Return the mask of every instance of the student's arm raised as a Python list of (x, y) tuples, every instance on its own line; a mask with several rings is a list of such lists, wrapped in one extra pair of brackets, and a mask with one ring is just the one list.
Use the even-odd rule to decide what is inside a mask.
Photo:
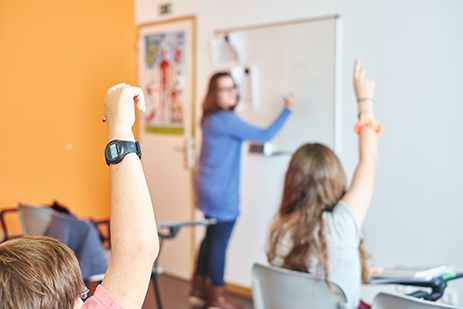
[[(110, 165), (111, 187), (111, 235), (112, 257), (102, 285), (125, 309), (138, 309), (142, 306), (150, 280), (152, 266), (159, 250), (159, 245), (155, 220), (151, 200), (140, 160), (136, 153), (128, 153), (120, 163)], [(117, 140), (135, 141), (132, 129), (135, 119), (134, 100), (139, 110), (145, 111), (145, 104), (142, 89), (126, 85), (114, 89), (108, 90), (105, 101), (105, 116), (109, 130), (109, 141)]]
[[(364, 126), (360, 129), (359, 136), (359, 162), (355, 171), (351, 185), (342, 199), (345, 202), (351, 207), (356, 216), (359, 227), (361, 227), (368, 211), (371, 202), (374, 185), (377, 157), (377, 143), (376, 132), (368, 126)], [(375, 83), (371, 78), (366, 75), (366, 71), (360, 67), (360, 60), (355, 61), (354, 78), (354, 87), (358, 103), (358, 113), (366, 115), (374, 121), (373, 100)]]

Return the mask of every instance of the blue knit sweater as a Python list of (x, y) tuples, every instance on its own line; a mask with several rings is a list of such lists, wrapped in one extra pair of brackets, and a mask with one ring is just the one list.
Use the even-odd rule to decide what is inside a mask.
[(243, 141), (248, 140), (259, 142), (266, 142), (273, 138), (282, 126), (290, 114), (290, 110), (285, 108), (273, 124), (266, 129), (261, 129), (247, 123), (230, 111), (221, 111), (206, 117), (202, 123), (202, 132), (203, 136), (202, 143), (201, 152), (199, 160), (198, 172), (195, 177), (195, 187), (197, 195), (197, 207), (202, 210), (205, 215), (216, 219), (220, 221), (231, 221), (235, 220), (239, 214), (239, 186), (241, 155), (241, 146)]

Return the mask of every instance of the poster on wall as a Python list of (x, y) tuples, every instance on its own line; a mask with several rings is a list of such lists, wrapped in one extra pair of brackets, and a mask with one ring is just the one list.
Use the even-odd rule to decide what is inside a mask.
[(192, 47), (191, 40), (192, 30), (187, 22), (169, 22), (144, 25), (139, 27), (138, 48), (138, 84), (144, 91), (147, 111), (142, 114), (145, 133), (184, 135), (185, 130), (185, 113), (186, 105), (191, 103), (191, 75)]

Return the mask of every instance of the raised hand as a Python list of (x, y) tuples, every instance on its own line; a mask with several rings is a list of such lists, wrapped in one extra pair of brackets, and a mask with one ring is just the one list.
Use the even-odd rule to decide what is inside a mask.
[(124, 83), (110, 88), (107, 93), (104, 104), (105, 106), (105, 116), (109, 129), (110, 139), (116, 138), (117, 139), (133, 139), (133, 134), (131, 129), (135, 121), (135, 112), (133, 104), (135, 102), (137, 109), (143, 112), (146, 110), (144, 96), (141, 88), (131, 86)]
[(374, 95), (375, 84), (374, 80), (367, 75), (365, 69), (361, 68), (361, 62), (358, 58), (355, 63), (354, 74), (354, 88), (356, 95), (357, 99), (368, 99), (372, 100)]
[(368, 114), (373, 113), (373, 100), (375, 87), (375, 83), (373, 79), (368, 76), (365, 69), (361, 68), (361, 62), (358, 58), (355, 63), (353, 80), (355, 93), (357, 98), (359, 114)]

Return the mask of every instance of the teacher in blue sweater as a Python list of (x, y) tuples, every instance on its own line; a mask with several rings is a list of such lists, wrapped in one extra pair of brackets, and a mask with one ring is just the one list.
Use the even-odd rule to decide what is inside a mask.
[(284, 109), (272, 125), (265, 129), (258, 128), (247, 123), (235, 115), (233, 111), (238, 101), (236, 85), (228, 72), (220, 72), (212, 76), (209, 85), (208, 91), (203, 104), (203, 114), (201, 124), (203, 135), (202, 144), (197, 173), (195, 177), (195, 186), (197, 197), (197, 206), (204, 214), (206, 218), (216, 218), (217, 224), (208, 227), (205, 237), (199, 249), (196, 272), (193, 278), (189, 299), (190, 304), (200, 306), (207, 305), (207, 308), (228, 309), (242, 308), (241, 305), (231, 300), (225, 292), (223, 281), (226, 250), (230, 236), (239, 213), (239, 185), (241, 154), (241, 146), (243, 141), (250, 140), (257, 142), (266, 142), (273, 138), (280, 129), (290, 114), (293, 107), (297, 105), (297, 100), (293, 95), (289, 95), (284, 101)]

